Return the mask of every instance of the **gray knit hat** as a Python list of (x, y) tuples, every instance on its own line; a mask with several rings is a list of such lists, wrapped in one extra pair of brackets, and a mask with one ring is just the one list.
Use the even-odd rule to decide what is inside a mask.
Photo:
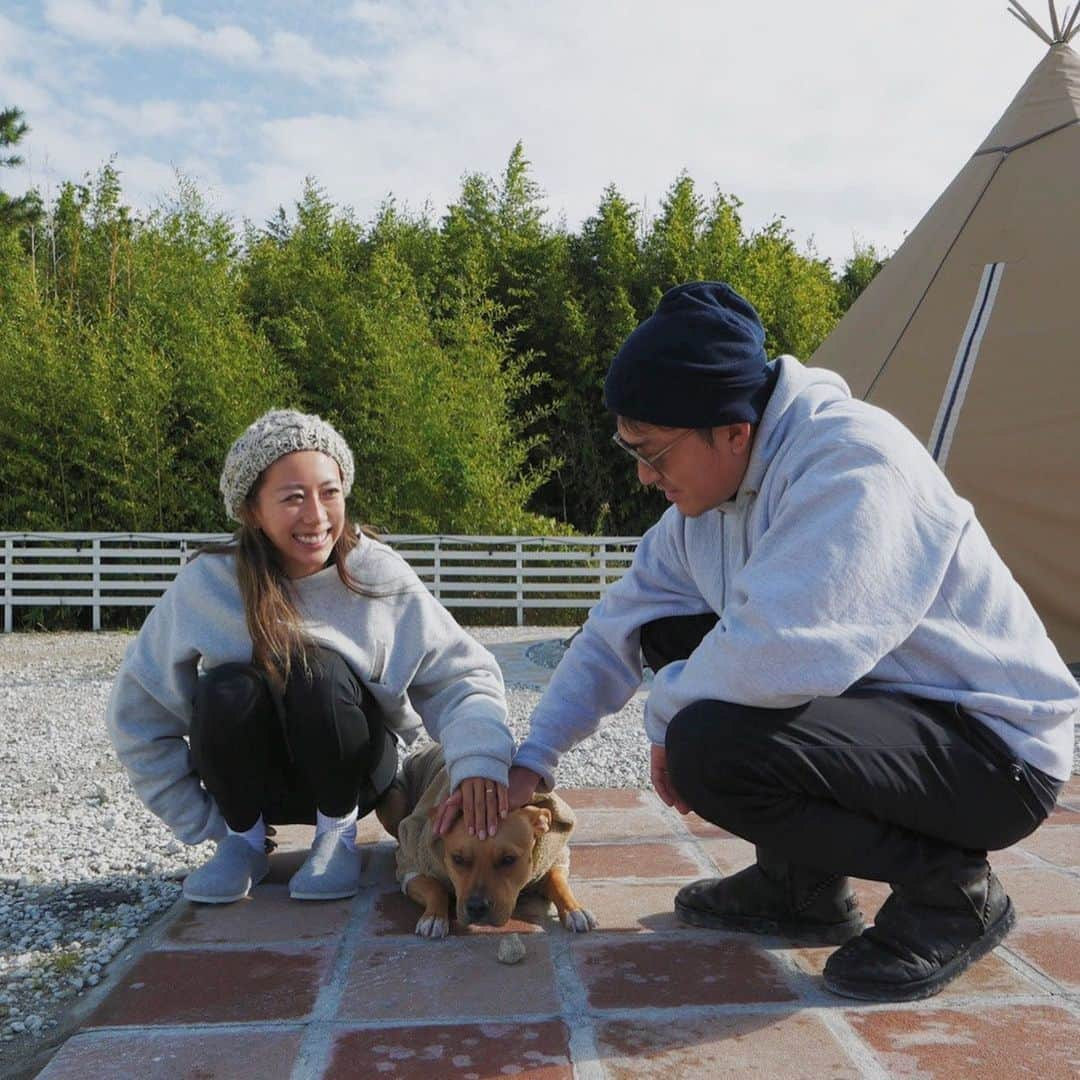
[(354, 462), (352, 454), (343, 437), (329, 424), (316, 415), (307, 415), (294, 410), (273, 410), (260, 417), (234, 442), (226, 457), (220, 480), (220, 488), (229, 517), (239, 522), (239, 513), (246, 497), (261, 473), (281, 457), (296, 451), (318, 450), (336, 460), (341, 469), (344, 495), (349, 495), (354, 477)]

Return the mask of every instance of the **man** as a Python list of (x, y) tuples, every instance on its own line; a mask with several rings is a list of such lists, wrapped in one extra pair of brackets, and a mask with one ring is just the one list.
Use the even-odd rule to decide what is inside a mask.
[[(1046, 818), (1071, 767), (1077, 687), (1028, 600), (992, 547), (974, 514), (911, 434), (890, 415), (852, 398), (840, 377), (785, 356), (769, 364), (754, 308), (725, 284), (700, 282), (675, 287), (623, 344), (605, 379), (605, 404), (616, 415), (616, 443), (636, 460), (639, 481), (661, 488), (672, 505), (643, 538), (628, 573), (608, 590), (569, 649), (537, 707), (511, 773), (511, 805), (552, 786), (558, 758), (628, 700), (642, 680), (642, 655), (656, 673), (645, 711), (653, 784), (665, 804), (690, 810), (756, 844), (756, 864), (728, 878), (698, 881), (679, 890), (674, 909), (688, 923), (841, 945), (825, 965), (825, 985), (839, 994), (873, 1000), (909, 1000), (932, 995), (1000, 941), (1015, 922), (1013, 907), (985, 857), (1031, 833)], [(871, 929), (864, 927), (847, 875), (890, 882), (893, 890)]]

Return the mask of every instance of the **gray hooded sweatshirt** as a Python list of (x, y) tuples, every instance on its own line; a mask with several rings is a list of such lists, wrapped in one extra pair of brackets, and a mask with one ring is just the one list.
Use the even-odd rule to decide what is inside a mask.
[[(345, 588), (333, 566), (291, 583), (307, 637), (339, 653), (378, 703), (387, 724), (403, 744), (412, 744), (422, 724), (444, 750), (452, 787), (469, 777), (483, 777), (505, 784), (514, 741), (506, 725), (506, 706), (502, 676), (494, 657), (459, 626), (401, 557), (385, 545), (363, 535), (346, 562), (356, 581), (373, 595), (358, 595)], [(198, 671), (229, 662), (250, 663), (252, 651), (232, 555), (205, 554), (196, 558), (177, 575), (128, 649), (113, 686), (106, 719), (110, 737), (139, 797), (180, 839), (191, 844), (225, 835), (225, 824), (217, 806), (193, 771), (187, 739)]]
[(704, 698), (767, 708), (790, 708), (816, 698), (838, 696), (853, 686), (956, 703), (995, 731), (1017, 756), (1059, 780), (1069, 777), (1080, 692), (1028, 599), (992, 546), (968, 502), (958, 496), (925, 449), (901, 423), (882, 410), (853, 398), (841, 377), (781, 356), (777, 383), (755, 436), (746, 473), (735, 498), (693, 519), (671, 506), (643, 538), (626, 575), (607, 590), (559, 665), (531, 720), (531, 730), (513, 762), (537, 772), (550, 789), (560, 755), (596, 730), (601, 718), (621, 708), (642, 682), (640, 626), (661, 617), (715, 612), (720, 620), (687, 660), (669, 664), (656, 675), (646, 706), (645, 727), (651, 741), (662, 745), (669, 720), (686, 706)]

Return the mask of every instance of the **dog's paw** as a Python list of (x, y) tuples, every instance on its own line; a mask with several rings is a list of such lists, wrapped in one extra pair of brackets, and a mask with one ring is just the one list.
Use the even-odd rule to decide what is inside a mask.
[(563, 918), (563, 924), (567, 930), (576, 933), (584, 933), (597, 928), (598, 923), (594, 915), (586, 909), (567, 910)]
[(425, 915), (416, 924), (415, 933), (419, 936), (432, 939), (439, 939), (447, 937), (449, 933), (449, 919), (434, 915)]

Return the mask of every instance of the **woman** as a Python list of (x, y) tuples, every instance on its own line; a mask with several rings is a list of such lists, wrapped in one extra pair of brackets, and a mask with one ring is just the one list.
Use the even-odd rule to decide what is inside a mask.
[(355, 844), (356, 824), (396, 776), (398, 743), (411, 744), (422, 725), (444, 748), (453, 788), (460, 790), (469, 828), (493, 834), (507, 810), (506, 776), (512, 750), (501, 674), (492, 656), (461, 629), (398, 554), (349, 523), (344, 505), (354, 479), (353, 456), (339, 432), (318, 417), (284, 409), (267, 413), (248, 428), (227, 454), (220, 484), (227, 511), (240, 526), (232, 542), (207, 548), (177, 575), (128, 650), (114, 685), (107, 713), (109, 736), (140, 798), (182, 841), (218, 840), (216, 854), (183, 883), (188, 900), (224, 904), (241, 898), (268, 873), (266, 826), (273, 823), (314, 822), (317, 831), (309, 857), (290, 881), (290, 896), (302, 900), (348, 897), (358, 890), (360, 866)]

